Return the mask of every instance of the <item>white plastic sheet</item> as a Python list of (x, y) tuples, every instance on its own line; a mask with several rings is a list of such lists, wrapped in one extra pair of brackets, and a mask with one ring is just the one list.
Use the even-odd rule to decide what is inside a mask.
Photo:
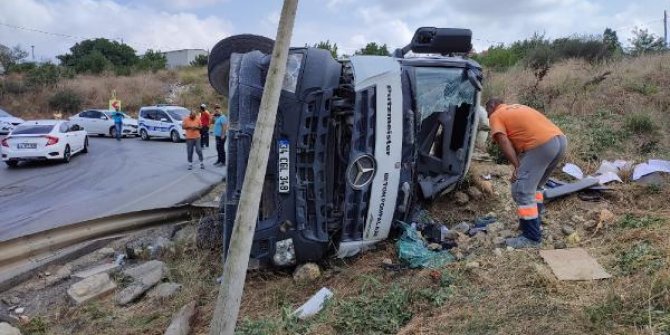
[(571, 163), (566, 163), (562, 170), (562, 171), (575, 178), (580, 180), (584, 178), (584, 174), (580, 167), (576, 165)]
[(315, 315), (323, 309), (325, 302), (333, 296), (333, 292), (327, 288), (322, 288), (306, 302), (295, 311), (294, 313), (299, 319), (303, 320)]
[(641, 163), (635, 166), (633, 174), (633, 180), (638, 180), (642, 177), (649, 174), (656, 172), (661, 172), (670, 173), (670, 161), (664, 160), (650, 160), (646, 163)]

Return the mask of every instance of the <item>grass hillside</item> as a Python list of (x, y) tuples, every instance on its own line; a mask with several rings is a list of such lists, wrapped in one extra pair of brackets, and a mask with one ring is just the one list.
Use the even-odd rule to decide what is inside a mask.
[[(54, 113), (61, 112), (66, 117), (84, 108), (107, 108), (112, 91), (116, 90), (117, 98), (122, 100), (122, 109), (134, 115), (141, 106), (159, 103), (172, 103), (192, 109), (203, 103), (210, 104), (219, 103), (225, 106), (225, 99), (214, 91), (209, 84), (205, 67), (187, 67), (176, 70), (162, 70), (155, 73), (143, 72), (126, 76), (119, 76), (108, 74), (100, 76), (86, 75), (79, 75), (69, 78), (62, 78), (52, 85), (31, 85), (30, 79), (24, 74), (12, 74), (4, 77), (0, 76), (0, 107), (17, 116), (27, 119), (52, 118)], [(62, 98), (54, 103), (55, 96)]]

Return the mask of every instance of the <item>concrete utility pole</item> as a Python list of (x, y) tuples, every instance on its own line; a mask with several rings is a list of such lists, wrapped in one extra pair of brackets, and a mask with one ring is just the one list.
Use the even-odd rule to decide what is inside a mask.
[(209, 335), (233, 335), (239, 311), (254, 233), (258, 216), (258, 211), (272, 137), (275, 126), (276, 116), (283, 80), (285, 73), (289, 47), (297, 8), (298, 0), (284, 0), (275, 43), (262, 98), (244, 181), (226, 261)]
[(34, 49), (34, 45), (31, 45), (31, 49), (32, 59), (33, 63), (35, 60)]
[(668, 39), (668, 15), (667, 10), (664, 10), (664, 40), (666, 48), (670, 48), (670, 42)]

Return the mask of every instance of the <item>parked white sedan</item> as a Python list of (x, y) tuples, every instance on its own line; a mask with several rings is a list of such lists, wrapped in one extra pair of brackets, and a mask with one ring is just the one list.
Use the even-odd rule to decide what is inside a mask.
[(15, 127), (24, 122), (24, 120), (20, 118), (12, 116), (12, 115), (5, 111), (1, 109), (0, 110), (0, 134), (8, 134)]
[(88, 152), (88, 143), (87, 132), (79, 126), (66, 121), (58, 120), (38, 120), (36, 121), (27, 121), (13, 129), (8, 136), (1, 141), (0, 146), (0, 151), (2, 159), (9, 167), (16, 167), (22, 161), (49, 160), (60, 160), (68, 164), (73, 154)]
[[(89, 109), (69, 118), (72, 123), (84, 128), (88, 134), (96, 134), (100, 136), (108, 135), (112, 137), (116, 137), (116, 131), (112, 117), (112, 111), (100, 109)], [(123, 119), (122, 136), (138, 136), (138, 122), (137, 120), (122, 112), (124, 117)]]

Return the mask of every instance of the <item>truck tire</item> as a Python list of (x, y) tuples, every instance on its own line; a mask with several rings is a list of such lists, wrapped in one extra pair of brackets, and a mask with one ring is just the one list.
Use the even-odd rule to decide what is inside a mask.
[(230, 62), (230, 58), (233, 53), (245, 53), (256, 50), (269, 55), (272, 51), (274, 46), (274, 40), (262, 36), (247, 34), (241, 34), (228, 37), (218, 42), (212, 49), (209, 55), (208, 62), (208, 75), (211, 86), (221, 95), (228, 97)]

